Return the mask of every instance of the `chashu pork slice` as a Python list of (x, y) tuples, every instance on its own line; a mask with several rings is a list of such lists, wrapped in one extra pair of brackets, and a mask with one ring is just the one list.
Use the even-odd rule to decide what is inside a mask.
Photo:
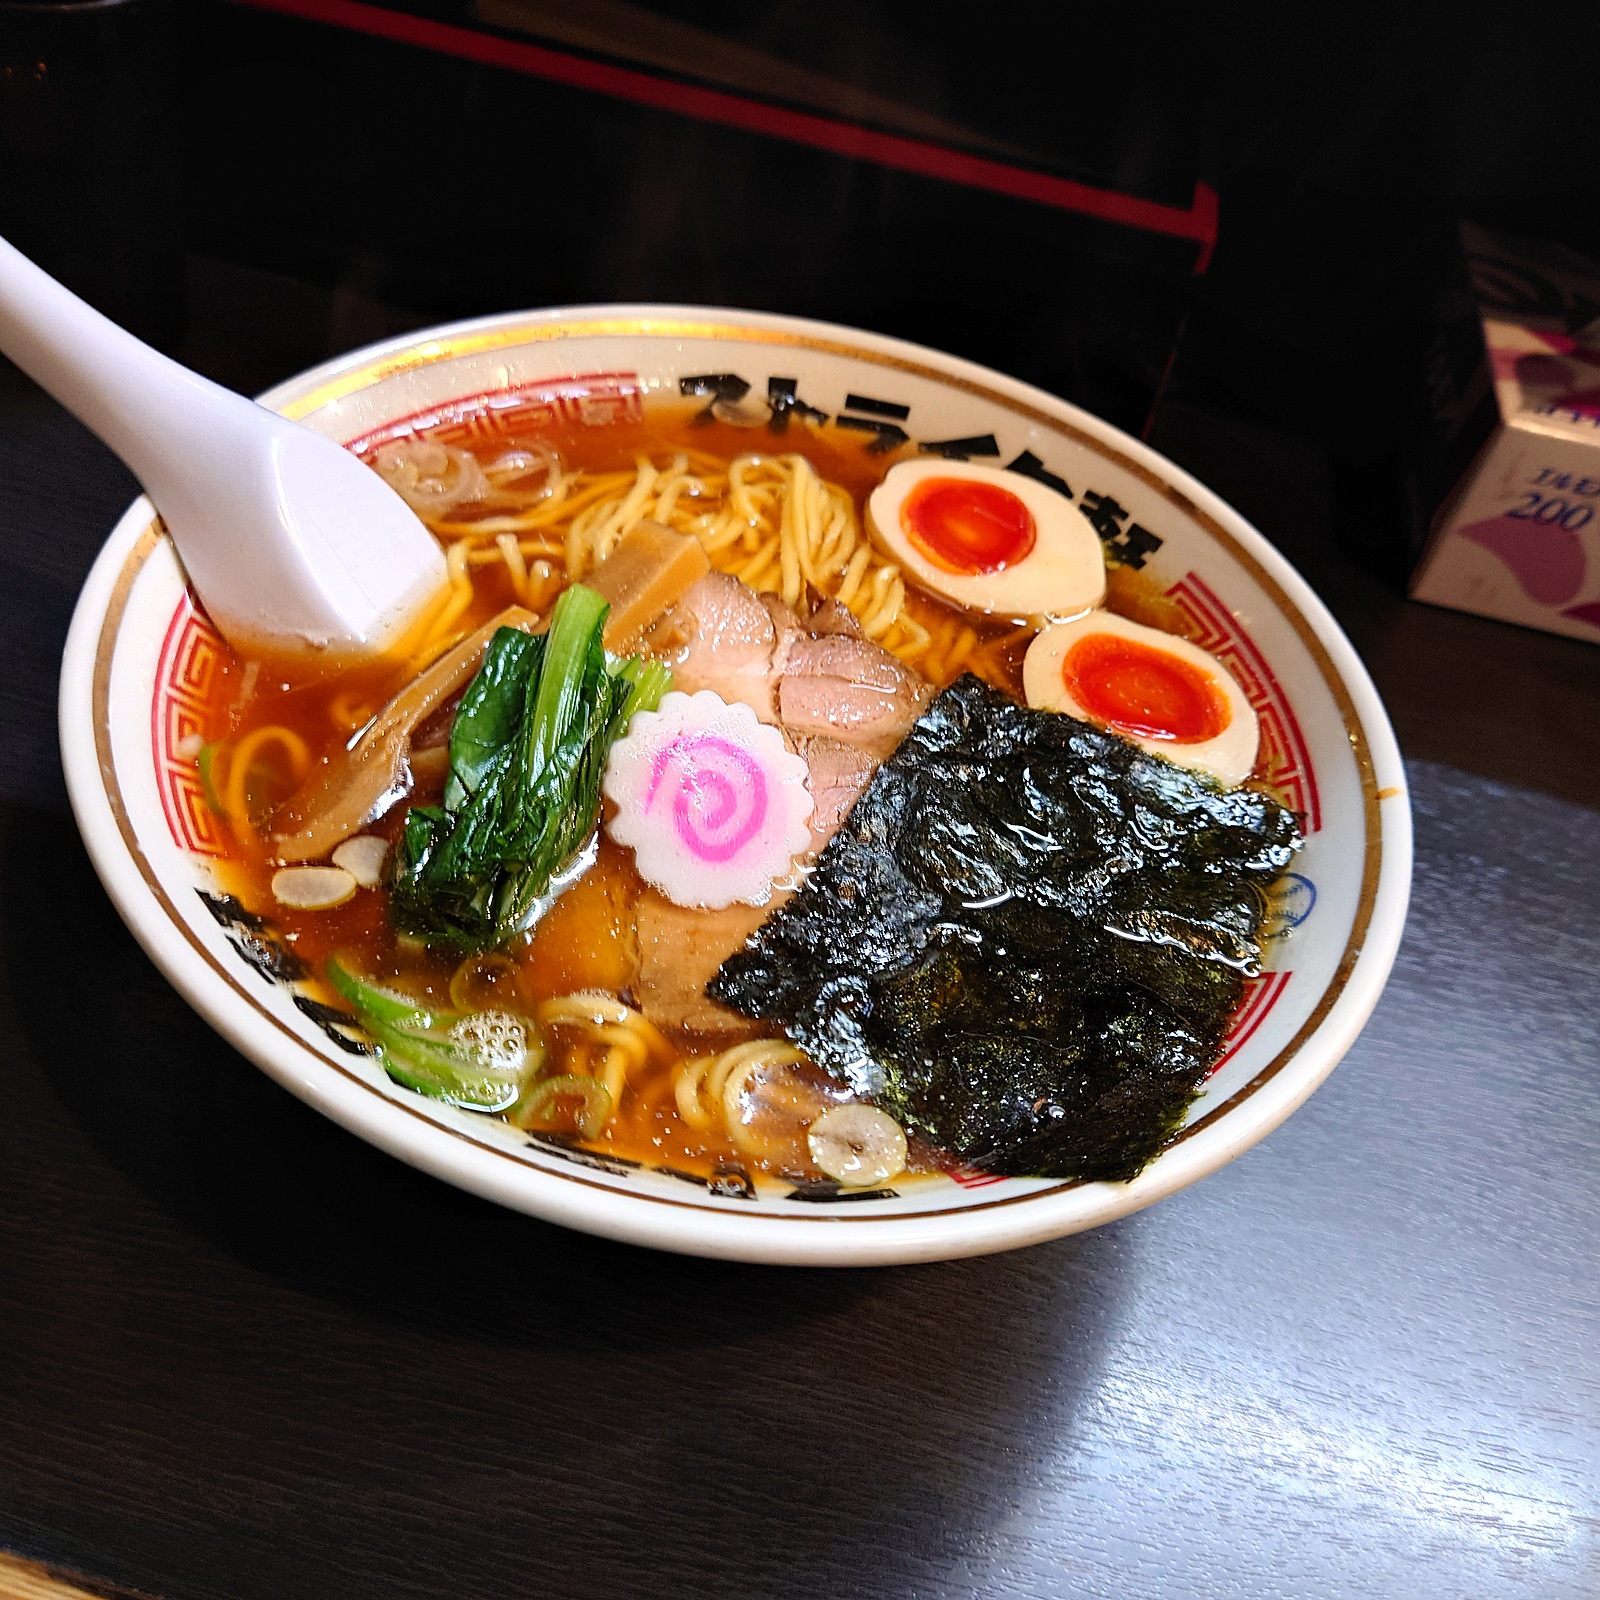
[(932, 686), (877, 644), (842, 633), (799, 639), (788, 650), (778, 688), (779, 721), (795, 737), (823, 735), (858, 746), (882, 760), (901, 743), (932, 697)]
[(770, 611), (755, 591), (727, 574), (713, 572), (698, 580), (666, 617), (667, 626), (684, 642), (672, 663), (674, 688), (690, 694), (711, 689), (725, 700), (749, 704), (763, 722), (777, 723), (777, 677), (773, 663), (779, 635)]
[(819, 854), (841, 825), (878, 765), (878, 759), (863, 747), (824, 735), (795, 740), (796, 747), (808, 765), (813, 811), (810, 821), (813, 852)]
[(796, 739), (824, 736), (866, 748), (880, 758), (896, 747), (932, 698), (932, 686), (887, 651), (860, 636), (857, 620), (835, 601), (823, 602), (813, 617), (803, 620), (776, 595), (757, 593), (730, 575), (714, 572), (699, 580), (668, 615), (667, 631), (681, 642), (674, 664), (674, 687), (691, 694), (705, 688), (752, 706), (763, 721), (777, 723)]
[(706, 1035), (727, 1035), (729, 1043), (761, 1034), (764, 1027), (706, 997), (705, 988), (728, 957), (740, 950), (763, 922), (789, 896), (787, 891), (765, 906), (736, 905), (714, 910), (678, 906), (650, 888), (636, 902), (639, 966), (635, 992), (640, 1011), (662, 1029), (688, 1029)]

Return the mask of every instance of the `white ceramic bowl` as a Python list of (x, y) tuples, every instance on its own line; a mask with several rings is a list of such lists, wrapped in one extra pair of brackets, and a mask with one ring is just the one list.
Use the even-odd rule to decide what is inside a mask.
[(224, 1036), (287, 1088), (355, 1133), (432, 1174), (508, 1206), (569, 1226), (665, 1249), (766, 1262), (867, 1264), (948, 1258), (1028, 1244), (1092, 1226), (1148, 1205), (1220, 1167), (1280, 1123), (1329, 1074), (1372, 1011), (1397, 949), (1409, 890), (1410, 818), (1396, 743), (1364, 668), (1322, 605), (1266, 541), (1203, 486), (1128, 436), (1048, 394), (938, 352), (851, 329), (765, 314), (682, 307), (604, 306), (502, 315), (401, 338), (335, 360), (270, 391), (264, 402), (346, 443), (369, 442), (400, 422), (461, 419), (485, 407), (546, 411), (596, 423), (633, 412), (648, 393), (680, 394), (684, 378), (735, 373), (749, 384), (745, 404), (787, 392), (827, 415), (858, 418), (863, 447), (890, 424), (920, 443), (983, 440), (975, 457), (1008, 465), (1026, 453), (1083, 503), (1118, 506), (1154, 577), (1190, 617), (1196, 638), (1229, 664), (1259, 711), (1271, 775), (1304, 816), (1308, 839), (1285, 889), (1265, 975), (1251, 982), (1225, 1055), (1177, 1139), (1130, 1184), (1069, 1184), (1051, 1180), (916, 1178), (890, 1196), (826, 1203), (763, 1192), (757, 1199), (722, 1195), (669, 1174), (531, 1142), (506, 1124), (423, 1099), (391, 1083), (371, 1058), (341, 1049), (299, 990), (292, 958), (271, 931), (216, 898), (209, 868), (219, 842), (184, 750), (192, 750), (218, 645), (146, 500), (136, 501), (111, 534), (79, 600), (64, 660), (60, 723), (67, 778), (79, 824), (103, 881), (132, 930), (180, 991)]

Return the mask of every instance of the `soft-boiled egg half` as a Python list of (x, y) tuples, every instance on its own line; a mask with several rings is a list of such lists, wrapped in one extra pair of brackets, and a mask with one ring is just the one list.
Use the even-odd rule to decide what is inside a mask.
[(1227, 788), (1241, 784), (1254, 769), (1259, 745), (1258, 720), (1238, 683), (1216, 658), (1191, 642), (1102, 610), (1076, 620), (1047, 627), (1035, 638), (1024, 660), (1024, 692), (1030, 707), (1064, 712), (1121, 735), (1148, 751), (1211, 776)]
[(1100, 538), (1076, 506), (1047, 485), (1010, 470), (942, 459), (919, 459), (894, 465), (867, 500), (867, 520), (874, 537), (921, 586), (964, 607), (1009, 616), (1071, 617), (1100, 604), (1105, 592), (1105, 567)]

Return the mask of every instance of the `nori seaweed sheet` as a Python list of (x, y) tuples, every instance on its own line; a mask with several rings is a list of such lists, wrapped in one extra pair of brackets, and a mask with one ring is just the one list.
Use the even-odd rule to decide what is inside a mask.
[(868, 785), (801, 890), (724, 964), (706, 992), (730, 1007), (783, 1028), (821, 1066), (949, 1154), (995, 1173), (1126, 1181), (1168, 1141), (1218, 1053), (1246, 975), (1256, 972), (1265, 893), (1301, 843), (1296, 818), (1265, 794), (1227, 790), (1075, 718), (1028, 709), (969, 675), (943, 692)]

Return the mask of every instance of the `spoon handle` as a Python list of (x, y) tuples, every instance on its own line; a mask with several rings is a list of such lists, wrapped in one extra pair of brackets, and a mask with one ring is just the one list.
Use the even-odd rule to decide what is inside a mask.
[(304, 656), (317, 671), (386, 652), (435, 603), (447, 578), (444, 554), (411, 509), (386, 483), (331, 438), (268, 410), (169, 359), (101, 315), (0, 238), (0, 353), (4, 353), (99, 436), (136, 473), (159, 511), (191, 581), (213, 619), (237, 647), (282, 656)]
[(180, 435), (201, 411), (209, 428), (222, 426), (239, 412), (259, 410), (253, 403), (173, 361), (112, 322), (35, 265), (6, 241), (0, 238), (0, 350), (102, 439), (154, 493), (176, 433)]

